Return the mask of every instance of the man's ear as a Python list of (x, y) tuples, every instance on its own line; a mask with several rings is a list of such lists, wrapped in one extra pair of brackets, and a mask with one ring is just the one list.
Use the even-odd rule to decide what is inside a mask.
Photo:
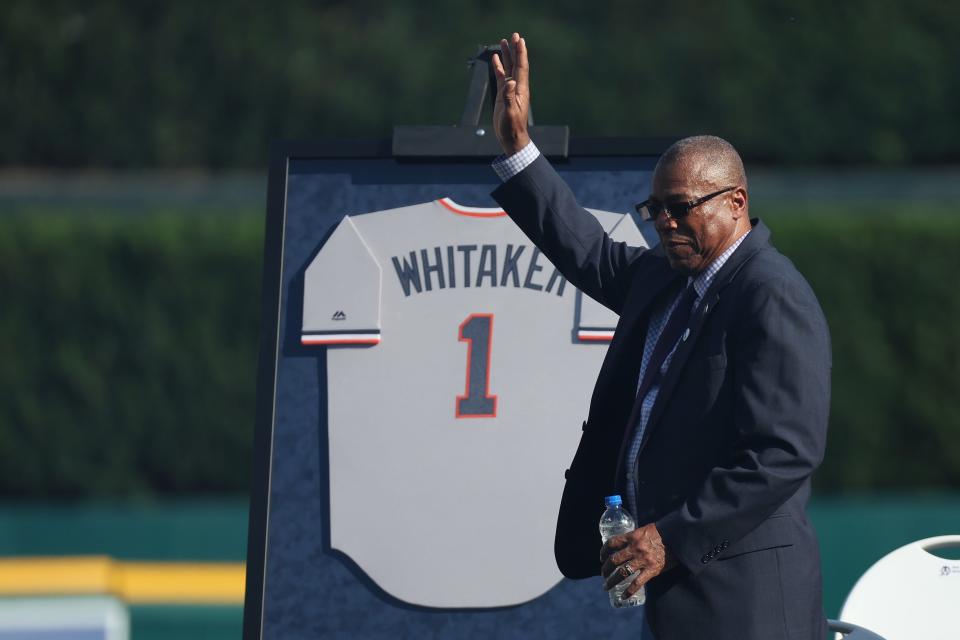
[(734, 219), (737, 220), (748, 215), (748, 202), (749, 200), (747, 190), (743, 187), (739, 187), (731, 193), (731, 200), (733, 207)]

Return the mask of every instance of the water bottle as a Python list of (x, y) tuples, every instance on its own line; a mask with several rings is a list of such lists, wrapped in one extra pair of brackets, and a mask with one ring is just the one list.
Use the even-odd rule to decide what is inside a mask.
[[(622, 500), (620, 495), (607, 496), (604, 501), (606, 508), (599, 522), (599, 528), (602, 540), (606, 542), (609, 538), (630, 532), (636, 528), (636, 524), (632, 516), (622, 505)], [(622, 593), (626, 588), (640, 572), (636, 571), (609, 591), (611, 605), (615, 608), (623, 608), (641, 605), (645, 603), (645, 591), (643, 587), (627, 600), (622, 599)]]

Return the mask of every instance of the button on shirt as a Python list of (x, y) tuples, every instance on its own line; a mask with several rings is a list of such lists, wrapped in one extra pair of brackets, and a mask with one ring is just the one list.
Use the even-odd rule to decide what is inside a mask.
[[(626, 475), (625, 480), (628, 507), (635, 516), (638, 512), (636, 474), (637, 459), (645, 430), (659, 390), (659, 383), (654, 383), (643, 399), (638, 424), (627, 426), (634, 429), (629, 448), (625, 452), (624, 467)], [(662, 309), (652, 314), (645, 341), (637, 386), (639, 387), (657, 342), (673, 310), (679, 301), (682, 291)], [(531, 140), (521, 151), (509, 156), (500, 155), (493, 163), (493, 168), (501, 180), (505, 182), (522, 171), (540, 156), (540, 152)], [(699, 308), (703, 296), (721, 268), (750, 232), (742, 236), (697, 276), (688, 279), (688, 286), (691, 282), (696, 292), (693, 313)], [(660, 380), (669, 367), (676, 344), (661, 365)]]

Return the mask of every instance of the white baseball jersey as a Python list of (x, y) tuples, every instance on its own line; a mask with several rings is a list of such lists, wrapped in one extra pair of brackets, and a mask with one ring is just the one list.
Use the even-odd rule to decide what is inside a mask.
[[(331, 545), (351, 557), (383, 590), (408, 603), (434, 607), (488, 607), (518, 604), (542, 595), (561, 579), (552, 554), (554, 529), (566, 468), (580, 438), (580, 421), (587, 412), (591, 390), (618, 317), (571, 286), (501, 210), (460, 206), (447, 198), (417, 205), (344, 218), (305, 270), (302, 344), (327, 346)], [(646, 245), (629, 214), (591, 211), (614, 239)]]

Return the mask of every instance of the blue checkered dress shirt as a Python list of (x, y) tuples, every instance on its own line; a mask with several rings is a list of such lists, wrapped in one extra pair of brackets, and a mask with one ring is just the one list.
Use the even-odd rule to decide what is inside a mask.
[(494, 160), (492, 167), (500, 179), (504, 182), (508, 181), (512, 177), (518, 174), (540, 156), (540, 152), (532, 140), (525, 147), (516, 153), (509, 156), (501, 155)]

